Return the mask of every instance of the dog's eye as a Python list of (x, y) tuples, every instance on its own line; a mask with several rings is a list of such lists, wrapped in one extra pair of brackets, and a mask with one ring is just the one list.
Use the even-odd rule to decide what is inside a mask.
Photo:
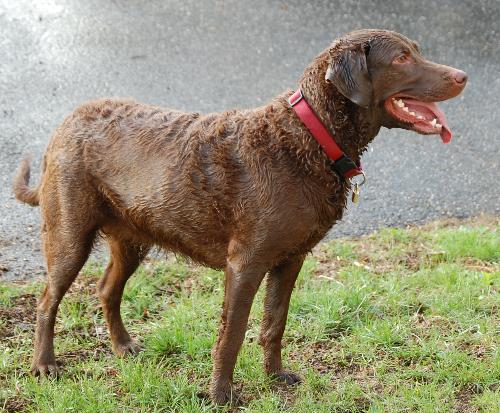
[(393, 61), (393, 63), (395, 63), (400, 64), (405, 63), (409, 61), (409, 57), (407, 53), (402, 53), (402, 54), (396, 57)]

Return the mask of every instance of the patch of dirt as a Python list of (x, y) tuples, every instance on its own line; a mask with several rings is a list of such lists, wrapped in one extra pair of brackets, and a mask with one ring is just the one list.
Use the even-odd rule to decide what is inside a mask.
[[(470, 270), (478, 272), (492, 273), (493, 272), (498, 271), (499, 267), (498, 263), (492, 262), (487, 262), (472, 258), (467, 258), (463, 263), (464, 267)], [(491, 280), (491, 285), (493, 285), (493, 280)]]
[(487, 356), (493, 356), (495, 352), (495, 344), (491, 343), (489, 347), (483, 344), (470, 342), (471, 341), (464, 340), (459, 343), (458, 348), (468, 354), (468, 355), (477, 359), (482, 359)]
[(108, 340), (99, 341), (94, 342), (90, 348), (81, 348), (61, 353), (57, 355), (57, 361), (59, 366), (63, 368), (67, 365), (73, 365), (79, 362), (93, 360), (97, 361), (106, 356), (112, 356), (111, 344), (112, 343)]
[(424, 336), (428, 337), (432, 327), (437, 328), (444, 334), (445, 332), (449, 334), (458, 332), (457, 324), (454, 320), (446, 318), (441, 316), (435, 315), (426, 315), (421, 311), (417, 311), (415, 315), (412, 318), (413, 326), (417, 330), (415, 332), (417, 336)]
[(276, 382), (271, 384), (271, 389), (280, 399), (283, 402), (285, 409), (289, 408), (293, 406), (297, 397), (297, 390), (301, 384), (295, 385), (289, 385), (285, 383), (280, 382)]
[[(382, 384), (377, 379), (373, 367), (357, 363), (350, 355), (339, 355), (338, 345), (333, 342), (323, 342), (317, 342), (305, 348), (300, 354), (290, 355), (290, 358), (295, 358), (302, 364), (309, 365), (321, 374), (331, 374), (332, 380), (336, 383), (340, 383), (346, 379), (351, 379), (357, 382), (361, 388), (365, 389), (370, 392), (382, 393), (384, 389)], [(360, 406), (366, 402), (370, 403), (366, 400), (360, 400)]]
[(468, 384), (460, 389), (455, 395), (454, 407), (456, 412), (461, 413), (475, 413), (479, 412), (478, 408), (472, 405), (471, 401), (474, 396), (482, 393), (483, 389), (476, 386), (472, 384)]
[(23, 294), (12, 299), (9, 307), (0, 307), (0, 317), (3, 321), (3, 323), (0, 327), (0, 337), (7, 339), (11, 338), (16, 335), (16, 328), (25, 331), (34, 331), (34, 327), (36, 322), (36, 312), (37, 298), (32, 294)]
[(23, 412), (27, 411), (30, 403), (27, 399), (20, 397), (15, 396), (17, 397), (10, 397), (3, 401), (0, 400), (0, 408), (4, 408), (3, 409), (6, 413)]
[[(359, 412), (367, 412), (371, 411), (369, 409), (371, 405), (371, 402), (369, 398), (365, 397), (355, 397), (354, 400), (356, 408), (355, 407), (354, 411)], [(345, 413), (352, 413), (353, 409), (343, 409)], [(341, 411), (343, 410), (338, 410)]]

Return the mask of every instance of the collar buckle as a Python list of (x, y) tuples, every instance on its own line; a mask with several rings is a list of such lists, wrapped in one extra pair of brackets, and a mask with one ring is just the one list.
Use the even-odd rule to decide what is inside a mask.
[(350, 172), (355, 172), (359, 169), (357, 165), (348, 157), (344, 154), (341, 154), (343, 155), (339, 158), (333, 161), (332, 168), (336, 170), (340, 175), (346, 177), (350, 177)]

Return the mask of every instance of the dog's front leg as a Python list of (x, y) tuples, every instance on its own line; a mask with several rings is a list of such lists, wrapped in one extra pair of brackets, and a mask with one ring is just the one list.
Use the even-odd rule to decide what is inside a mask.
[(259, 340), (259, 344), (263, 345), (264, 353), (264, 368), (269, 375), (288, 384), (294, 384), (300, 382), (300, 377), (293, 373), (282, 369), (281, 354), (282, 338), (285, 328), (291, 294), (297, 277), (304, 261), (304, 256), (300, 255), (288, 259), (271, 270), (268, 276), (266, 284), (266, 293), (264, 307), (264, 315)]
[(266, 270), (264, 266), (253, 263), (248, 258), (248, 253), (237, 253), (235, 247), (229, 255), (225, 272), (225, 294), (219, 336), (212, 352), (214, 363), (210, 389), (211, 399), (218, 404), (223, 404), (229, 401), (237, 401), (238, 397), (232, 387), (233, 372), (236, 362), (237, 356), (243, 341), (247, 326), (249, 314), (254, 297), (265, 274)]

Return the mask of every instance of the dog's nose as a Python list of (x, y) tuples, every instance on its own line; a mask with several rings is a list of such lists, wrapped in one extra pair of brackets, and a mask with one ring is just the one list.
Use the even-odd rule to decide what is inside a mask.
[(453, 77), (456, 83), (457, 83), (460, 85), (465, 85), (465, 84), (467, 80), (467, 75), (464, 71), (458, 70), (457, 70), (453, 73)]

